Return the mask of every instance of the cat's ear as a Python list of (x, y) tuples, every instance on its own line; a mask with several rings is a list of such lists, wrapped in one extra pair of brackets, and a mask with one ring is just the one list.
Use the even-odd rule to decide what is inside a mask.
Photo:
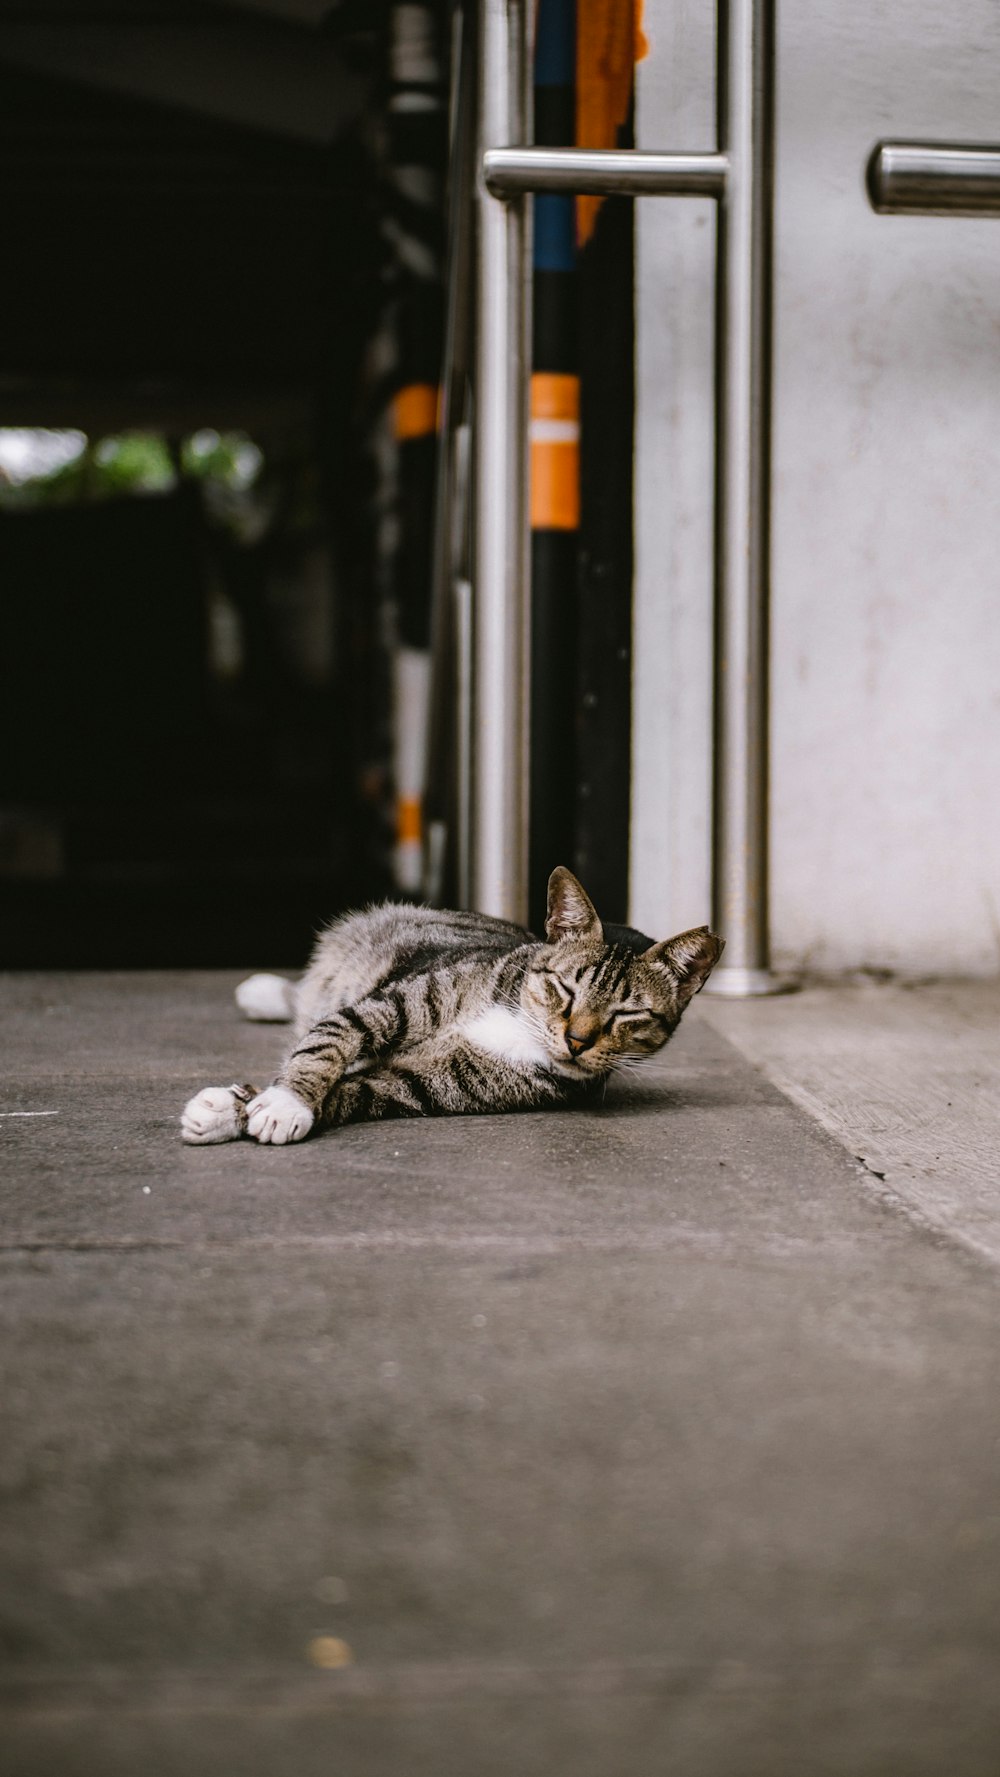
[(709, 931), (709, 927), (701, 926), (655, 945), (644, 954), (643, 960), (667, 968), (676, 983), (679, 1002), (682, 1009), (696, 993), (700, 991), (722, 953), (726, 941)]
[(546, 936), (551, 943), (567, 937), (600, 939), (603, 935), (600, 920), (589, 898), (578, 881), (566, 867), (558, 866), (551, 874), (548, 885)]

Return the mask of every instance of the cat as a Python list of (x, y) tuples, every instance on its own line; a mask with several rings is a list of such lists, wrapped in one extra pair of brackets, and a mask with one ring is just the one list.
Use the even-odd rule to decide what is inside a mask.
[(202, 1145), (246, 1136), (263, 1144), (298, 1143), (316, 1129), (381, 1118), (506, 1111), (570, 1105), (594, 1097), (617, 1065), (655, 1054), (670, 1039), (689, 1000), (703, 987), (725, 943), (703, 926), (657, 944), (629, 928), (604, 927), (584, 889), (568, 869), (558, 866), (549, 879), (545, 941), (517, 925), (480, 914), (390, 903), (338, 919), (320, 936), (299, 987), (276, 977), (254, 976), (237, 991), (238, 1002), (252, 1018), (295, 1018), (295, 1043), (273, 1084), (260, 1093), (251, 1085), (206, 1088), (189, 1101), (181, 1118), (184, 1141)]

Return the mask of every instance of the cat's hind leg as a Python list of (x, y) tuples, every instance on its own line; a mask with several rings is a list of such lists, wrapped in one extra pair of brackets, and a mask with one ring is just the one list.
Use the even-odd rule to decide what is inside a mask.
[(250, 1021), (269, 1022), (290, 1022), (295, 1016), (297, 991), (296, 984), (284, 977), (265, 973), (259, 973), (250, 976), (238, 985), (235, 991), (236, 1004), (243, 1016)]
[(257, 1089), (251, 1085), (234, 1085), (229, 1087), (207, 1087), (197, 1094), (187, 1103), (181, 1117), (182, 1138), (189, 1144), (203, 1145), (239, 1139), (247, 1130), (247, 1106), (257, 1099)]

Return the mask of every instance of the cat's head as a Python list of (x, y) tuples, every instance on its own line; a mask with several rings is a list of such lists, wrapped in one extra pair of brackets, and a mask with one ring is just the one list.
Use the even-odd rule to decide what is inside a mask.
[(546, 942), (536, 950), (522, 986), (522, 1001), (560, 1070), (583, 1076), (600, 1077), (620, 1062), (654, 1054), (671, 1036), (687, 1003), (703, 985), (724, 949), (724, 941), (702, 926), (639, 952), (608, 939), (589, 897), (569, 870), (559, 866), (549, 879)]

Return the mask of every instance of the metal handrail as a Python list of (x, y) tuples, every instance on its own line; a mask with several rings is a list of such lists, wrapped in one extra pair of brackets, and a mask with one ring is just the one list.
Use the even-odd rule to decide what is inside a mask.
[(714, 990), (736, 996), (771, 991), (768, 934), (768, 672), (771, 274), (773, 187), (773, 0), (718, 0), (718, 148), (706, 153), (527, 148), (523, 0), (481, 0), (481, 124), (476, 451), (475, 644), (475, 785), (471, 882), (474, 903), (484, 911), (523, 922), (527, 912), (527, 694), (529, 602), (524, 464), (527, 302), (524, 196), (531, 191), (707, 196), (718, 200), (717, 285), (713, 919), (728, 941), (724, 961), (713, 973)]
[(644, 196), (685, 195), (719, 197), (724, 191), (729, 164), (725, 153), (686, 153), (517, 146), (487, 150), (483, 156), (483, 178), (488, 192), (499, 197), (511, 197), (530, 192), (559, 192), (576, 194)]

